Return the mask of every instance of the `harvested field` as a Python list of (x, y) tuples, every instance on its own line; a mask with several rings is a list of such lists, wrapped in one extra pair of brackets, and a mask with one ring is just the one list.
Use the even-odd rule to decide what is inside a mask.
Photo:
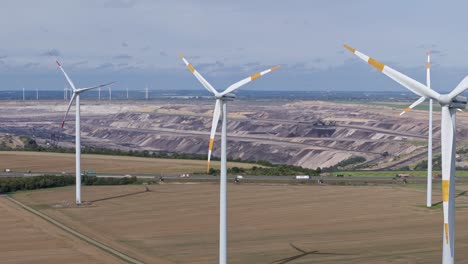
[[(267, 263), (301, 254), (291, 247), (290, 243), (304, 250), (330, 254), (308, 254), (289, 263), (440, 263), (441, 257), (442, 223), (442, 208), (426, 209), (423, 205), (425, 201), (425, 192), (416, 188), (405, 187), (367, 186), (356, 187), (334, 186), (239, 185), (228, 185), (229, 193), (228, 224), (228, 253), (229, 263)], [(218, 218), (218, 184), (163, 184), (150, 186), (152, 191), (141, 193), (143, 186), (87, 186), (83, 188), (84, 200), (94, 201), (91, 206), (79, 208), (60, 208), (53, 206), (74, 199), (74, 188), (69, 187), (17, 193), (15, 198), (38, 209), (63, 223), (116, 249), (147, 263), (213, 263), (217, 262)], [(468, 223), (468, 196), (457, 197), (457, 261), (468, 259)], [(437, 193), (434, 197), (435, 202), (441, 200)]]
[[(206, 172), (206, 160), (162, 159), (146, 158), (122, 156), (96, 155), (86, 154), (82, 155), (81, 164), (82, 170), (95, 170), (99, 173), (134, 174), (140, 174), (181, 173)], [(74, 173), (75, 169), (75, 154), (67, 153), (52, 153), (36, 152), (14, 151), (0, 151), (0, 168), (8, 168), (16, 172), (21, 171), (23, 172), (31, 170), (34, 172), (65, 172)], [(253, 164), (229, 162), (230, 167), (236, 166), (245, 168), (254, 166)], [(219, 168), (220, 164), (218, 161), (212, 161), (212, 168)]]
[(61, 230), (44, 220), (26, 211), (4, 197), (0, 197), (0, 211), (2, 215), (0, 218), (0, 227), (1, 231), (0, 242), (0, 249), (1, 263), (49, 263), (122, 263), (120, 260), (112, 256)]

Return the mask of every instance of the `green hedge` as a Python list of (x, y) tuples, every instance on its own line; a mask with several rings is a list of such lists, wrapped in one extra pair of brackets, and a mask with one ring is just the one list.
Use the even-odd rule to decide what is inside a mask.
[[(5, 193), (18, 191), (23, 190), (30, 190), (46, 188), (58, 187), (71, 185), (75, 185), (75, 177), (67, 175), (57, 176), (46, 175), (44, 176), (20, 177), (0, 177), (0, 193)], [(82, 181), (83, 185), (122, 185), (133, 184), (137, 182), (137, 177), (113, 178), (99, 178), (95, 176), (82, 176)]]

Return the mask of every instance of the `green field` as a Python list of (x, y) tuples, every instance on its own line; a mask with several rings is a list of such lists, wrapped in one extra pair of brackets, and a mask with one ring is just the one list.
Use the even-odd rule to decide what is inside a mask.
[[(413, 103), (413, 102), (404, 103), (404, 102), (399, 103), (385, 102), (379, 102), (359, 101), (334, 101), (335, 103), (346, 104), (361, 104), (370, 105), (385, 106), (394, 108), (399, 109), (404, 109)], [(425, 102), (413, 108), (415, 110), (421, 110), (428, 111), (429, 109), (429, 103)], [(433, 104), (433, 111), (437, 112), (441, 112), (441, 107), (437, 104)]]
[[(345, 176), (362, 177), (393, 177), (398, 174), (410, 174), (411, 176), (418, 177), (425, 177), (427, 176), (427, 172), (426, 170), (423, 170), (419, 171), (346, 171), (329, 173), (330, 176), (336, 176), (337, 174), (341, 174)], [(457, 171), (456, 172), (456, 176), (463, 177), (468, 177), (468, 171), (463, 171), (459, 170)], [(437, 174), (435, 173), (441, 174), (441, 171), (433, 171), (433, 175)]]

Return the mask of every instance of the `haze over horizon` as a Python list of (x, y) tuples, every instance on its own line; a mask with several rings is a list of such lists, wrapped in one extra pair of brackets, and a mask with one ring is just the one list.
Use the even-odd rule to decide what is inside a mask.
[(351, 55), (341, 46), (345, 43), (422, 82), (425, 78), (426, 50), (432, 51), (432, 86), (439, 91), (452, 90), (462, 78), (468, 74), (468, 63), (462, 59), (468, 55), (463, 25), (467, 3), (458, 0), (450, 3), (418, 0), (405, 3), (405, 10), (393, 2), (378, 2), (363, 0), (350, 2), (334, 1), (297, 1), (280, 4), (269, 1), (237, 1), (233, 2), (203, 1), (197, 3), (190, 1), (165, 2), (144, 0), (82, 1), (69, 2), (50, 0), (41, 2), (23, 1), (4, 1), (0, 17), (3, 40), (0, 50), (0, 90), (8, 90), (25, 88), (62, 89), (66, 83), (49, 54), (56, 55), (78, 87), (115, 80), (117, 89), (141, 89), (148, 84), (153, 89), (169, 90), (176, 89), (204, 89), (188, 71), (178, 56), (181, 51), (197, 69), (219, 90), (251, 74), (279, 64), (283, 67), (274, 73), (244, 88), (249, 90), (372, 91), (408, 91)]

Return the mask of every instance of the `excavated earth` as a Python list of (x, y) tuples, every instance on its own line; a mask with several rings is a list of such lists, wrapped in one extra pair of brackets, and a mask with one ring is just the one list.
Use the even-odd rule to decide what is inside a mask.
[[(246, 160), (267, 160), (274, 163), (283, 163), (311, 168), (332, 166), (353, 156), (361, 156), (366, 158), (366, 165), (373, 169), (398, 168), (418, 162), (425, 157), (427, 149), (426, 139), (428, 131), (426, 111), (413, 111), (402, 117), (397, 117), (401, 109), (378, 105), (313, 101), (263, 100), (240, 100), (229, 103), (228, 142), (228, 155), (233, 158), (240, 158)], [(81, 106), (82, 114), (82, 144), (110, 148), (174, 152), (198, 154), (206, 154), (214, 102), (205, 99), (187, 100), (123, 101), (83, 101)], [(74, 133), (74, 107), (64, 129), (59, 128), (67, 103), (63, 101), (42, 101), (38, 102), (2, 102), (0, 117), (0, 139), (20, 135), (34, 137), (39, 144), (55, 144), (59, 135), (59, 145), (73, 147)], [(468, 117), (463, 113), (458, 113), (458, 146), (463, 146), (468, 136)], [(434, 148), (436, 152), (440, 149), (440, 125), (439, 112), (434, 113)], [(220, 156), (219, 134), (217, 135), (213, 155)]]

